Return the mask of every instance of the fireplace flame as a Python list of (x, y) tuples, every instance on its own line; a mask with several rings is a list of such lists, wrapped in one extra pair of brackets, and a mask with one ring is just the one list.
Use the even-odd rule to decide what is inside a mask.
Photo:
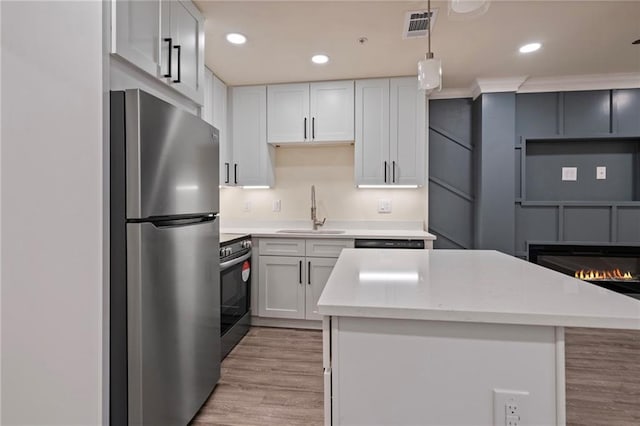
[(618, 268), (610, 270), (582, 270), (576, 271), (574, 277), (584, 280), (631, 280), (634, 278), (630, 272), (623, 272)]

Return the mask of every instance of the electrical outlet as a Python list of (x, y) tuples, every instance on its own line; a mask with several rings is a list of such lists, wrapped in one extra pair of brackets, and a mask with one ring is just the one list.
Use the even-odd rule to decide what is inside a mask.
[(244, 212), (248, 212), (251, 211), (251, 201), (245, 201), (243, 210)]
[(530, 394), (526, 391), (501, 389), (493, 389), (494, 417), (493, 426), (524, 426), (526, 418), (526, 402), (529, 395)]
[(599, 180), (605, 180), (606, 178), (606, 166), (597, 166), (596, 169), (596, 179)]
[(521, 426), (520, 417), (518, 416), (507, 416), (505, 422), (506, 426)]
[(391, 213), (392, 209), (392, 201), (389, 199), (379, 199), (378, 206), (378, 213)]
[(562, 181), (577, 181), (577, 167), (562, 167)]
[(274, 200), (272, 206), (272, 211), (275, 212), (280, 212), (281, 210), (281, 200)]

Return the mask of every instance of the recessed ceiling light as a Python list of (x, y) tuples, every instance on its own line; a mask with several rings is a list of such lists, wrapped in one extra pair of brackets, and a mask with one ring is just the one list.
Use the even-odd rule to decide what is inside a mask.
[(524, 45), (519, 48), (520, 53), (530, 53), (538, 50), (541, 46), (541, 44), (536, 42), (537, 43), (532, 43)]
[(244, 44), (247, 40), (245, 36), (239, 33), (230, 33), (226, 35), (226, 37), (227, 41), (233, 44), (238, 44), (236, 45)]
[(318, 55), (314, 55), (311, 59), (312, 62), (316, 64), (324, 64), (328, 62), (329, 61), (329, 57), (327, 55), (321, 54), (316, 54)]

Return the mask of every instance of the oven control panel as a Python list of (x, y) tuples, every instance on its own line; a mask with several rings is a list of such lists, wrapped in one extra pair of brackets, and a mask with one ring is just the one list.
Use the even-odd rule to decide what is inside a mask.
[(245, 253), (251, 250), (252, 245), (250, 237), (243, 239), (237, 239), (224, 242), (221, 242), (220, 253), (220, 260), (228, 259), (228, 258), (232, 257), (234, 258), (241, 253)]

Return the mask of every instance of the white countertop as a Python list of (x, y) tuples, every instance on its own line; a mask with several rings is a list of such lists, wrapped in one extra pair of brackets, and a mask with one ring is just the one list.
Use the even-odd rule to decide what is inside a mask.
[(381, 318), (475, 322), (556, 326), (640, 329), (640, 301), (574, 278), (495, 251), (471, 250), (436, 250), (344, 249), (318, 302), (319, 312), (324, 315)]
[(380, 238), (398, 238), (411, 239), (436, 240), (435, 236), (425, 231), (417, 230), (393, 230), (359, 229), (331, 228), (329, 229), (340, 229), (344, 233), (334, 234), (329, 234), (315, 233), (308, 229), (304, 229), (300, 228), (300, 233), (281, 233), (277, 231), (284, 229), (293, 230), (298, 228), (275, 227), (277, 228), (225, 228), (220, 231), (226, 233), (241, 233), (250, 234), (254, 237), (263, 238), (269, 237), (286, 238), (321, 238), (325, 239)]
[[(273, 237), (284, 238), (313, 238), (336, 239), (370, 238), (405, 239), (420, 239), (429, 241), (437, 239), (434, 235), (423, 230), (423, 223), (414, 221), (350, 221), (328, 220), (324, 226), (319, 227), (319, 230), (339, 230), (344, 232), (337, 234), (329, 234), (315, 233), (311, 231), (311, 220), (267, 221), (227, 220), (222, 221), (220, 228), (220, 233), (239, 233), (250, 234), (254, 237), (263, 238)], [(281, 230), (300, 230), (300, 233), (282, 233)]]

